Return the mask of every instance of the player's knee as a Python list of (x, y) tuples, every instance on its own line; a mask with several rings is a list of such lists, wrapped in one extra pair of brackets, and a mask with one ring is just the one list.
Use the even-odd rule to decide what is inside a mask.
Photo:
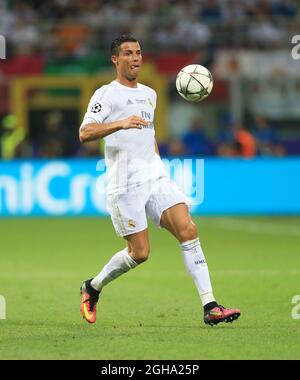
[(181, 243), (187, 241), (195, 239), (198, 237), (198, 233), (196, 225), (194, 224), (192, 220), (188, 222), (180, 229), (178, 239)]
[(149, 257), (150, 251), (150, 247), (147, 245), (140, 247), (133, 247), (132, 256), (135, 261), (140, 264), (141, 263), (145, 262)]

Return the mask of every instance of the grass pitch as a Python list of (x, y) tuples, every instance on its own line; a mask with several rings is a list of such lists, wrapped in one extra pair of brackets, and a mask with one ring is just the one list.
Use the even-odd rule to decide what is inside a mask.
[(203, 324), (202, 307), (196, 290), (184, 267), (178, 244), (166, 231), (150, 226), (151, 250), (150, 260), (108, 285), (103, 291), (98, 308), (98, 322), (94, 325), (88, 325), (81, 317), (79, 310), (79, 289), (82, 281), (96, 274), (112, 255), (124, 246), (122, 239), (116, 237), (109, 219), (0, 219), (0, 293), (5, 297), (7, 305), (7, 320), (0, 320), (0, 359), (300, 359), (300, 319), (292, 319), (292, 297), (300, 293), (300, 218), (194, 218), (198, 225), (202, 244), (209, 265), (214, 291), (218, 301), (225, 306), (240, 307), (242, 315), (237, 322), (212, 328)]

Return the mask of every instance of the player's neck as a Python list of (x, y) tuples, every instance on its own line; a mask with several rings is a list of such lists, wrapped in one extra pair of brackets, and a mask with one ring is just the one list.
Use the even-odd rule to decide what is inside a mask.
[(137, 88), (138, 80), (136, 79), (131, 81), (123, 77), (119, 76), (117, 76), (116, 81), (125, 86), (132, 88)]

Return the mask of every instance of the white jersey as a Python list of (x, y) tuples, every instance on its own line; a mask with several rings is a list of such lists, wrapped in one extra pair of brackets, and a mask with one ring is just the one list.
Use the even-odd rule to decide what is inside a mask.
[(123, 191), (132, 185), (142, 184), (149, 180), (158, 178), (167, 175), (160, 157), (155, 153), (155, 146), (154, 113), (156, 106), (156, 92), (149, 87), (138, 83), (136, 88), (127, 87), (114, 80), (107, 85), (103, 86), (95, 92), (91, 99), (82, 124), (93, 123), (108, 123), (124, 119), (134, 115), (142, 117), (149, 124), (141, 129), (130, 129), (117, 131), (105, 137), (105, 158), (107, 170), (107, 190), (108, 194)]

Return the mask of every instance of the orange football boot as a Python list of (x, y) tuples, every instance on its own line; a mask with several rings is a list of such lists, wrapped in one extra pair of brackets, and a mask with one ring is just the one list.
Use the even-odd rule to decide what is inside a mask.
[(204, 323), (213, 326), (218, 324), (219, 323), (224, 322), (228, 323), (228, 322), (232, 323), (235, 320), (239, 318), (240, 314), (241, 314), (239, 309), (227, 309), (221, 305), (217, 305), (217, 306), (206, 312), (205, 311), (204, 318)]
[(85, 281), (80, 289), (81, 297), (80, 311), (86, 321), (91, 324), (96, 322), (96, 307), (99, 297), (100, 292), (99, 292), (93, 288), (90, 284), (91, 280), (86, 280), (88, 281)]

